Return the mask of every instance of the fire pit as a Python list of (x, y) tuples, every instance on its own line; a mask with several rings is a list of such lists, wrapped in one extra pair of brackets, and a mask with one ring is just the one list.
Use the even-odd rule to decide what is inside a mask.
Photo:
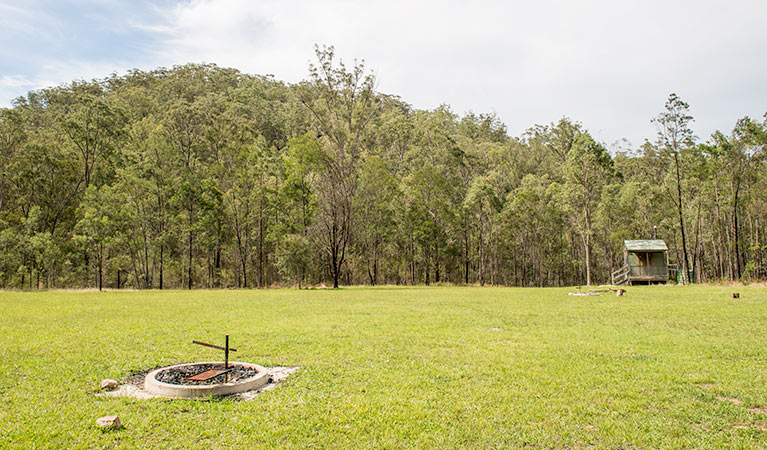
[(148, 373), (144, 381), (144, 388), (147, 392), (157, 395), (176, 398), (188, 398), (218, 396), (240, 393), (260, 388), (269, 382), (270, 375), (265, 368), (255, 364), (240, 362), (229, 362), (229, 352), (238, 350), (229, 347), (229, 337), (227, 334), (225, 347), (218, 346), (197, 341), (193, 343), (225, 351), (225, 362), (204, 362), (181, 364), (160, 368)]
[(158, 369), (146, 375), (143, 388), (148, 392), (166, 397), (187, 398), (229, 395), (257, 389), (268, 383), (269, 375), (265, 368), (254, 364), (239, 362), (230, 362), (230, 371), (204, 380), (194, 379), (196, 375), (201, 375), (212, 370), (224, 370), (221, 362), (201, 362), (199, 363), (180, 364)]

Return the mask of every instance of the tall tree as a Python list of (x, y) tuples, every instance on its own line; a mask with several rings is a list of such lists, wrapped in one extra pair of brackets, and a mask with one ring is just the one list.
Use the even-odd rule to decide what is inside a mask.
[(594, 212), (598, 204), (602, 186), (610, 182), (613, 175), (613, 162), (607, 150), (587, 133), (579, 133), (567, 155), (565, 168), (567, 193), (570, 201), (576, 209), (580, 211), (582, 220), (577, 221), (577, 228), (580, 233), (584, 249), (585, 259), (586, 284), (591, 286), (592, 278), (592, 255), (593, 219)]
[(399, 194), (397, 181), (391, 174), (382, 159), (373, 156), (368, 158), (361, 170), (357, 195), (354, 204), (356, 215), (355, 220), (364, 226), (358, 228), (357, 248), (365, 267), (369, 283), (375, 286), (381, 281), (379, 276), (382, 257), (387, 254), (387, 243), (390, 242), (395, 229), (395, 201)]
[(71, 94), (73, 98), (72, 104), (64, 108), (61, 116), (62, 128), (77, 150), (82, 166), (82, 182), (83, 190), (88, 188), (92, 182), (100, 163), (114, 152), (118, 144), (118, 140), (123, 136), (126, 119), (124, 112), (118, 108), (112, 107), (102, 96), (100, 92), (96, 94), (91, 92), (100, 90), (97, 86), (83, 86), (74, 82)]
[(688, 148), (693, 144), (694, 136), (689, 124), (693, 120), (692, 116), (688, 115), (689, 105), (681, 99), (673, 92), (669, 97), (665, 105), (666, 110), (653, 119), (658, 128), (659, 144), (672, 155), (673, 159), (676, 178), (676, 194), (677, 211), (681, 235), (683, 255), (682, 265), (683, 279), (687, 283), (689, 275), (689, 263), (686, 232), (683, 208), (682, 176), (680, 166), (680, 154), (684, 148)]
[(352, 203), (356, 190), (359, 163), (364, 135), (371, 121), (379, 111), (379, 101), (374, 90), (376, 78), (370, 73), (366, 73), (364, 62), (356, 63), (350, 72), (342, 62), (334, 63), (334, 48), (316, 46), (317, 65), (310, 65), (311, 82), (303, 84), (300, 93), (301, 102), (310, 111), (317, 138), (321, 145), (322, 152), (315, 154), (316, 167), (321, 180), (315, 188), (322, 199), (319, 214), (319, 223), (324, 242), (324, 246), (334, 287), (338, 287), (348, 246), (350, 242), (353, 216)]

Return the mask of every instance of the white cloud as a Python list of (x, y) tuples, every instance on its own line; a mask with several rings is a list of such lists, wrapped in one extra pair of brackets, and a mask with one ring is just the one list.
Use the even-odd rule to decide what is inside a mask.
[[(660, 111), (668, 94), (674, 90), (690, 103), (697, 116), (699, 134), (706, 136), (717, 127), (729, 128), (740, 115), (759, 115), (767, 105), (767, 98), (756, 76), (744, 76), (743, 72), (762, 75), (767, 64), (753, 55), (763, 54), (767, 41), (762, 22), (766, 8), (762, 2), (664, 1), (543, 1), (539, 2), (389, 1), (385, 2), (313, 1), (298, 2), (229, 0), (196, 0), (168, 9), (165, 24), (170, 30), (158, 59), (172, 62), (207, 61), (253, 73), (271, 73), (292, 83), (306, 77), (314, 43), (332, 44), (348, 63), (352, 57), (365, 58), (378, 75), (380, 90), (400, 95), (417, 107), (432, 108), (443, 102), (452, 105), (457, 112), (496, 110), (515, 135), (533, 124), (553, 121), (564, 115), (580, 120), (602, 140), (610, 142), (626, 136), (636, 145), (656, 134), (649, 120)], [(738, 93), (746, 83), (748, 95)]]
[(5, 76), (0, 77), (0, 88), (5, 87), (13, 88), (29, 86), (29, 85), (33, 84), (31, 81), (21, 76), (9, 76), (5, 75)]
[(580, 121), (598, 137), (608, 143), (626, 136), (636, 145), (656, 134), (649, 120), (660, 112), (669, 92), (676, 92), (691, 105), (699, 136), (705, 137), (716, 128), (728, 129), (742, 115), (760, 116), (767, 107), (767, 94), (761, 81), (767, 65), (764, 57), (767, 35), (763, 25), (767, 5), (760, 1), (734, 0), (729, 2), (680, 0), (612, 1), (603, 0), (477, 1), (361, 1), (194, 0), (164, 7), (154, 5), (155, 20), (148, 21), (145, 16), (122, 18), (135, 29), (158, 39), (149, 53), (124, 59), (55, 61), (55, 66), (27, 78), (66, 81), (77, 78), (100, 76), (134, 67), (149, 68), (194, 62), (210, 62), (251, 73), (272, 74), (291, 83), (306, 78), (315, 43), (333, 45), (348, 65), (355, 58), (364, 58), (377, 75), (380, 90), (400, 96), (418, 108), (432, 108), (446, 102), (458, 113), (496, 111), (515, 135), (536, 123), (548, 123), (566, 115)]
[(10, 104), (12, 100), (19, 97), (22, 93), (45, 85), (43, 80), (41, 84), (38, 80), (31, 80), (19, 75), (7, 76), (9, 75), (0, 76), (0, 99), (5, 99), (6, 103)]
[[(5, 100), (5, 103), (10, 104), (12, 100), (20, 96), (25, 96), (28, 91), (65, 84), (78, 80), (102, 79), (116, 72), (115, 63), (109, 61), (104, 63), (81, 61), (51, 61), (41, 66), (34, 77), (28, 77), (17, 75), (0, 77), (0, 100)], [(131, 68), (129, 63), (125, 63), (119, 67)]]

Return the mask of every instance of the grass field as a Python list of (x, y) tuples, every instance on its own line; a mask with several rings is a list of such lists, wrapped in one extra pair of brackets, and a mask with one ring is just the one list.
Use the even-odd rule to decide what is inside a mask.
[[(0, 448), (344, 448), (767, 448), (767, 409), (767, 373), (767, 287), (738, 287), (741, 299), (730, 299), (731, 287), (700, 286), (629, 287), (626, 296), (571, 297), (566, 289), (478, 288), (350, 288), (338, 290), (299, 290), (0, 293)], [(209, 359), (218, 352), (191, 344), (191, 340), (219, 341), (229, 332), (238, 359), (268, 366), (302, 366), (284, 385), (249, 402), (105, 398), (94, 395), (101, 378), (125, 379), (131, 372), (169, 363)], [(117, 413), (126, 427), (105, 433), (95, 426), (96, 417)]]

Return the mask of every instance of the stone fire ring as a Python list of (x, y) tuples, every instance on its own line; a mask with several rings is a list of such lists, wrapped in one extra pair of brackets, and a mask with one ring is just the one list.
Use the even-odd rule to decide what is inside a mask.
[(240, 362), (230, 362), (230, 365), (241, 366), (259, 371), (255, 376), (237, 381), (208, 385), (180, 385), (167, 383), (157, 380), (156, 376), (162, 371), (175, 368), (205, 364), (222, 364), (219, 362), (203, 362), (180, 364), (157, 369), (146, 375), (144, 383), (144, 390), (155, 395), (174, 398), (191, 398), (221, 396), (240, 393), (257, 389), (267, 384), (270, 377), (266, 368), (255, 364)]

